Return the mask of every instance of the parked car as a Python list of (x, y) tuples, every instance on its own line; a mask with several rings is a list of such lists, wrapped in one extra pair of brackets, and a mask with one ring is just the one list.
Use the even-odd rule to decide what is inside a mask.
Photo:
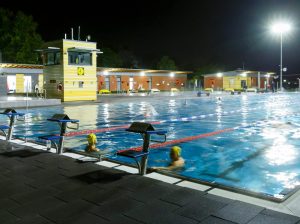
[(160, 92), (160, 90), (156, 88), (152, 88), (154, 89), (151, 89), (151, 93)]
[(212, 93), (213, 92), (213, 88), (205, 88), (204, 91), (207, 92)]
[(180, 91), (176, 88), (171, 88), (171, 90), (169, 91), (174, 92), (178, 92)]
[(111, 94), (111, 91), (110, 91), (106, 89), (101, 89), (100, 91), (99, 89), (99, 94)]

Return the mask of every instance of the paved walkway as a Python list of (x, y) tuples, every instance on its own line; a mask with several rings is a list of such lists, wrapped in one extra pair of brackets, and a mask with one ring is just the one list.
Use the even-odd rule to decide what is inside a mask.
[(59, 99), (47, 99), (32, 97), (25, 97), (15, 96), (17, 97), (11, 96), (1, 96), (0, 99), (0, 109), (7, 108), (22, 108), (31, 107), (46, 106), (50, 106), (59, 105), (61, 104), (61, 100)]
[(213, 195), (206, 192), (186, 188), (114, 169), (91, 163), (80, 163), (72, 158), (47, 152), (24, 145), (19, 145), (0, 140), (0, 223), (44, 224), (51, 223), (86, 223), (90, 224), (99, 223), (131, 224), (140, 223), (168, 223), (172, 224), (181, 223), (191, 224), (195, 223), (218, 224), (243, 223), (256, 224), (260, 223), (285, 224), (300, 223), (300, 218), (250, 204)]

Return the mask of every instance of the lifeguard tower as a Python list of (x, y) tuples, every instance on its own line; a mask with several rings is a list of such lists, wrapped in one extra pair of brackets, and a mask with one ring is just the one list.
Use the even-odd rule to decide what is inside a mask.
[(48, 98), (58, 98), (64, 101), (92, 101), (97, 99), (96, 91), (97, 89), (96, 66), (97, 53), (103, 53), (98, 49), (96, 47), (96, 42), (81, 41), (77, 40), (64, 39), (58, 41), (46, 43), (46, 49), (39, 50), (42, 54), (44, 66), (44, 89), (46, 90)]

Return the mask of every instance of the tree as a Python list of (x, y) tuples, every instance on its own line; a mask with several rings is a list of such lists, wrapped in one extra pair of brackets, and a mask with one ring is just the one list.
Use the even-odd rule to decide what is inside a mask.
[(222, 66), (220, 66), (213, 64), (210, 64), (202, 66), (201, 67), (196, 69), (194, 73), (192, 75), (191, 80), (194, 85), (195, 88), (196, 86), (195, 84), (197, 83), (197, 87), (203, 87), (203, 79), (204, 79), (203, 75), (212, 73), (216, 73), (220, 71), (223, 71)]
[(121, 58), (122, 58), (124, 67), (129, 68), (136, 69), (140, 68), (140, 61), (136, 56), (132, 50), (127, 47), (123, 47), (125, 48), (121, 49), (119, 53)]
[(175, 64), (174, 60), (173, 60), (167, 56), (163, 56), (160, 60), (157, 65), (157, 68), (160, 70), (177, 70), (177, 68)]
[(123, 64), (123, 62), (121, 58), (116, 52), (109, 48), (102, 48), (103, 54), (98, 55), (98, 66), (103, 67), (113, 67), (118, 68), (122, 66)]
[(32, 16), (28, 16), (21, 12), (17, 12), (16, 14), (4, 9), (0, 9), (0, 50), (2, 54), (3, 61), (7, 62), (16, 63), (29, 63), (33, 64), (38, 62), (38, 58), (37, 54), (35, 50), (41, 47), (43, 43), (41, 36), (36, 32), (37, 27), (37, 23), (33, 21)]

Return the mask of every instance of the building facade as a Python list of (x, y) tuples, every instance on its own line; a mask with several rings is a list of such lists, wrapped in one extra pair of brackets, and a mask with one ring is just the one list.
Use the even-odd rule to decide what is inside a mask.
[(29, 93), (34, 92), (35, 85), (38, 85), (38, 88), (41, 89), (43, 88), (43, 65), (18, 64), (0, 63), (0, 95), (5, 95), (8, 93)]
[(44, 76), (44, 84), (43, 88), (46, 90), (48, 98), (58, 98), (64, 101), (70, 101), (97, 100), (96, 89), (97, 89), (96, 66), (96, 61), (97, 53), (100, 53), (100, 50), (96, 48), (96, 43), (92, 42), (73, 40), (64, 39), (59, 41), (49, 43), (46, 49), (39, 50), (41, 51), (43, 58), (44, 68), (43, 72)]
[(187, 71), (174, 71), (160, 70), (138, 69), (112, 68), (105, 68), (101, 67), (93, 69), (92, 67), (77, 65), (67, 65), (69, 58), (65, 55), (64, 64), (60, 57), (62, 47), (56, 47), (43, 50), (45, 65), (7, 64), (0, 64), (0, 95), (6, 95), (9, 93), (31, 93), (35, 91), (35, 86), (37, 83), (40, 93), (46, 92), (48, 98), (59, 98), (64, 101), (83, 100), (95, 100), (97, 93), (101, 90), (106, 89), (112, 92), (143, 91), (149, 91), (152, 89), (156, 89), (160, 91), (169, 91), (173, 88), (180, 90), (186, 87), (187, 75), (191, 73)]
[(148, 91), (152, 89), (157, 89), (161, 91), (169, 91), (173, 88), (180, 90), (184, 88), (186, 84), (187, 78), (187, 74), (192, 73), (187, 71), (176, 71), (158, 70), (136, 69), (114, 68), (105, 68), (101, 67), (97, 68), (98, 86), (98, 90), (105, 89), (109, 90), (113, 92), (134, 91)]
[(241, 90), (249, 88), (254, 88), (259, 90), (261, 89), (272, 88), (276, 85), (274, 77), (275, 73), (271, 72), (254, 71), (240, 70), (234, 70), (236, 71), (231, 71), (220, 73), (208, 74), (204, 75), (204, 88), (211, 88), (215, 90), (224, 90), (228, 89)]

